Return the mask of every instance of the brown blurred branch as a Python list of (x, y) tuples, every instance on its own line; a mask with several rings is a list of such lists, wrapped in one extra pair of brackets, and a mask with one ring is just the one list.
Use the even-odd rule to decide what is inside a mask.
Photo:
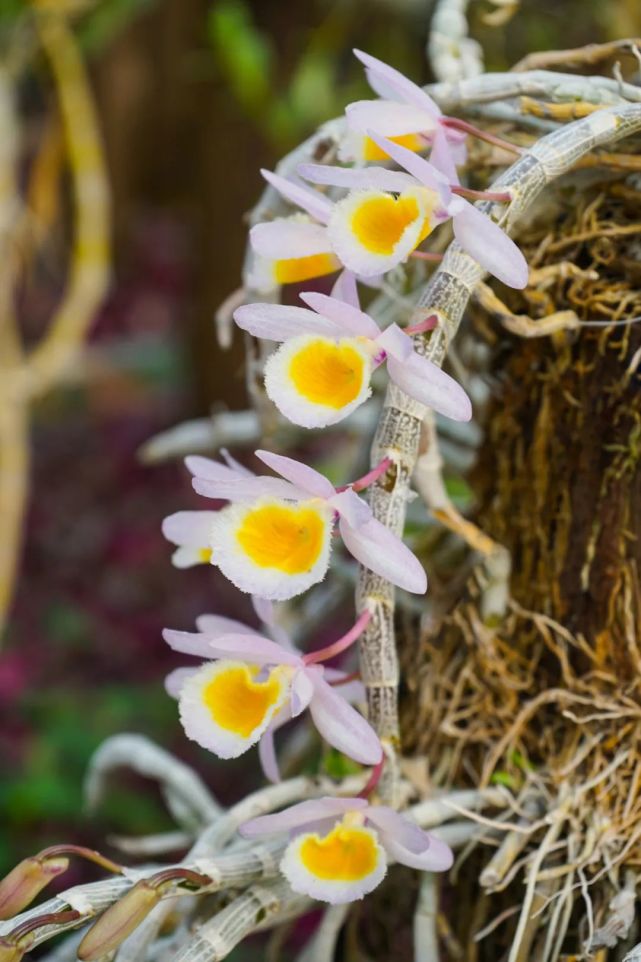
[[(0, 516), (3, 522), (3, 536), (0, 548), (0, 632), (3, 627), (13, 594), (28, 487), (28, 446), (29, 404), (56, 384), (78, 357), (89, 327), (105, 295), (109, 279), (109, 189), (94, 103), (82, 58), (61, 6), (55, 9), (35, 1), (35, 21), (40, 42), (48, 60), (62, 118), (64, 153), (71, 173), (74, 207), (74, 238), (70, 258), (69, 279), (61, 301), (42, 340), (26, 358), (23, 352), (13, 308), (14, 290), (25, 252), (19, 249), (34, 208), (41, 216), (38, 234), (55, 220), (57, 177), (62, 158), (56, 131), (46, 137), (32, 172), (25, 205), (16, 187), (18, 123), (14, 115), (12, 78), (8, 73), (1, 76), (0, 113), (3, 146), (0, 150), (0, 250), (3, 256), (4, 274), (0, 288), (0, 360), (2, 376), (0, 391)], [(37, 242), (27, 254), (34, 255), (38, 248)]]

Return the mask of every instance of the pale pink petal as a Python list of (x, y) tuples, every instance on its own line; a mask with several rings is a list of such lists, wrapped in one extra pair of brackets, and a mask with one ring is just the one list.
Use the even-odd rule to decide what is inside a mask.
[(220, 463), (211, 459), (196, 455), (192, 455), (185, 458), (185, 465), (192, 475), (199, 477), (206, 480), (234, 479), (238, 477), (243, 477), (248, 475), (247, 469), (238, 470), (234, 467)]
[(291, 691), (291, 714), (293, 718), (298, 717), (309, 705), (314, 693), (314, 684), (309, 674), (305, 669), (301, 669), (296, 674), (292, 682)]
[(331, 337), (343, 336), (342, 327), (328, 318), (306, 308), (269, 303), (255, 303), (241, 306), (234, 313), (234, 318), (237, 325), (254, 336), (279, 342), (303, 334), (319, 334)]
[(356, 678), (348, 682), (337, 684), (349, 674), (343, 670), (334, 668), (330, 666), (324, 666), (324, 677), (327, 682), (338, 689), (342, 697), (351, 704), (362, 703), (366, 702), (366, 690), (364, 684)]
[(405, 847), (391, 835), (379, 829), (380, 842), (391, 857), (397, 862), (422, 871), (446, 871), (452, 866), (454, 859), (453, 853), (447, 844), (439, 839), (433, 834), (423, 833), (429, 840), (428, 847), (421, 853), (417, 853)]
[(260, 621), (269, 626), (273, 626), (275, 622), (275, 611), (273, 601), (256, 595), (252, 595), (251, 599), (254, 610)]
[(169, 629), (164, 629), (162, 633), (163, 638), (170, 648), (178, 652), (209, 660), (213, 658), (211, 647), (211, 639), (203, 634)]
[(446, 132), (446, 136), (450, 147), (450, 151), (454, 162), (457, 167), (466, 163), (468, 155), (466, 140), (467, 136), (464, 132), (458, 131), (451, 128), (445, 128)]
[(198, 548), (206, 548), (209, 544), (211, 523), (216, 513), (211, 511), (179, 511), (165, 518), (162, 523), (162, 532), (165, 538), (174, 544), (192, 546)]
[(346, 332), (356, 337), (363, 336), (371, 339), (379, 337), (380, 330), (377, 324), (368, 314), (338, 298), (317, 292), (304, 292), (300, 294), (302, 300), (320, 314), (327, 318), (340, 329), (342, 334)]
[(410, 337), (406, 334), (394, 323), (388, 326), (377, 338), (377, 345), (381, 347), (388, 355), (399, 361), (406, 361), (414, 351), (413, 343)]
[(192, 486), (196, 492), (206, 497), (231, 501), (229, 502), (252, 501), (264, 497), (279, 499), (298, 500), (304, 499), (305, 493), (282, 479), (269, 477), (237, 478), (230, 480), (204, 480), (198, 476), (192, 479)]
[(281, 780), (277, 757), (275, 752), (274, 735), (274, 729), (271, 725), (265, 732), (258, 743), (258, 751), (260, 763), (265, 776), (271, 783), (277, 783)]
[(311, 216), (322, 223), (326, 223), (331, 213), (332, 203), (321, 194), (304, 186), (291, 181), (267, 170), (261, 169), (262, 176), (285, 198), (305, 211)]
[(355, 275), (349, 271), (343, 270), (337, 278), (331, 292), (332, 297), (336, 298), (360, 310), (360, 307), (357, 284)]
[(278, 834), (291, 831), (313, 822), (334, 817), (338, 818), (347, 812), (367, 809), (368, 805), (364, 799), (358, 798), (342, 798), (324, 797), (317, 799), (300, 802), (278, 813), (261, 816), (250, 820), (240, 826), (239, 833), (245, 837), (250, 838), (266, 835)]
[(370, 129), (385, 137), (396, 137), (408, 134), (433, 131), (438, 125), (435, 117), (426, 111), (411, 104), (382, 100), (365, 100), (349, 104), (346, 108), (347, 125), (351, 129), (364, 134)]
[(256, 225), (250, 231), (250, 243), (256, 253), (270, 260), (287, 260), (331, 252), (331, 245), (327, 235), (326, 227), (293, 218), (281, 218), (273, 221)]
[(431, 841), (427, 833), (411, 820), (393, 809), (382, 805), (370, 805), (367, 814), (367, 819), (375, 825), (377, 829), (383, 832), (405, 848), (416, 854), (420, 854), (427, 850)]
[(389, 377), (407, 394), (428, 407), (456, 421), (469, 421), (472, 415), (471, 401), (462, 387), (439, 367), (417, 353), (413, 353), (406, 361), (401, 362), (389, 356), (387, 363)]
[(318, 674), (313, 675), (315, 691), (309, 707), (311, 716), (318, 731), (329, 744), (361, 764), (376, 765), (382, 757), (382, 749), (379, 738), (366, 720), (333, 688)]
[(301, 664), (301, 658), (298, 654), (286, 650), (276, 643), (256, 633), (232, 633), (218, 636), (164, 629), (163, 638), (173, 650), (211, 660), (218, 659), (228, 659), (261, 665), (272, 665), (285, 664), (297, 666)]
[(335, 489), (325, 477), (314, 469), (296, 460), (263, 450), (258, 450), (254, 453), (261, 461), (284, 478), (293, 485), (314, 496), (325, 499), (335, 494)]
[(432, 143), (430, 155), (430, 163), (446, 177), (447, 181), (451, 184), (458, 184), (459, 180), (457, 172), (454, 153), (446, 133), (444, 129), (439, 125), (432, 137)]
[(223, 616), (211, 614), (204, 614), (196, 617), (196, 626), (199, 632), (207, 635), (211, 638), (221, 635), (234, 634), (257, 634), (256, 630), (239, 621)]
[(406, 170), (422, 184), (429, 189), (438, 192), (444, 205), (448, 203), (451, 195), (450, 187), (445, 176), (430, 163), (422, 157), (414, 152), (374, 133), (372, 130), (367, 133), (373, 141), (402, 167)]
[(301, 666), (302, 662), (300, 655), (259, 634), (234, 634), (230, 634), (209, 639), (209, 657), (216, 659), (233, 659), (258, 665), (282, 665)]
[(255, 477), (254, 472), (252, 472), (233, 457), (226, 448), (220, 448), (219, 452), (228, 467), (234, 471), (240, 476), (248, 478)]
[(423, 567), (415, 556), (396, 535), (373, 517), (371, 520), (357, 529), (353, 528), (342, 518), (339, 523), (340, 532), (346, 547), (351, 554), (366, 567), (396, 585), (412, 593), (423, 594), (427, 588), (427, 579)]
[(514, 241), (494, 222), (485, 214), (471, 204), (465, 203), (464, 208), (453, 217), (454, 235), (462, 247), (487, 271), (508, 286), (519, 289), (526, 288), (528, 281), (528, 267), (526, 259)]
[(195, 672), (199, 670), (198, 667), (182, 667), (174, 670), (166, 676), (164, 684), (165, 689), (168, 695), (173, 698), (178, 699), (184, 684)]
[(298, 169), (301, 176), (314, 183), (343, 187), (347, 189), (374, 189), (392, 192), (401, 192), (416, 185), (411, 176), (405, 173), (397, 171), (391, 171), (381, 167), (346, 168), (313, 164), (302, 164)]
[(358, 528), (370, 520), (372, 516), (372, 511), (369, 505), (351, 489), (347, 489), (334, 495), (329, 501), (330, 505), (344, 518), (351, 527)]
[(404, 102), (412, 104), (437, 118), (442, 115), (441, 110), (428, 94), (397, 70), (374, 57), (355, 48), (354, 53), (367, 69), (368, 82), (376, 92), (387, 97), (391, 91), (393, 99), (400, 99)]
[(399, 862), (419, 870), (442, 871), (449, 869), (453, 863), (453, 854), (447, 845), (432, 834), (428, 833), (404, 816), (385, 806), (370, 806), (367, 812), (367, 819), (374, 824), (379, 831), (381, 842), (388, 852)]

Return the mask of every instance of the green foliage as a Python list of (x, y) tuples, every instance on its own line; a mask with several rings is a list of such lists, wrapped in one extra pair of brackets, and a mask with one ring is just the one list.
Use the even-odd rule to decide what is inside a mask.
[(260, 33), (253, 23), (249, 8), (243, 0), (222, 0), (213, 5), (209, 12), (208, 21), (209, 38), (218, 63), (232, 92), (242, 107), (252, 115), (269, 100), (274, 62), (274, 50), (269, 40)]
[[(294, 67), (284, 89), (280, 77), (278, 51), (270, 35), (261, 31), (255, 23), (248, 0), (216, 0), (210, 8), (207, 23), (208, 36), (215, 60), (227, 86), (245, 114), (281, 152), (300, 140), (324, 121), (341, 114), (346, 104), (360, 96), (366, 96), (367, 87), (363, 79), (349, 86), (339, 82), (335, 30), (320, 27), (312, 33), (307, 47)], [(353, 64), (354, 71), (358, 75), (358, 67)]]
[(334, 748), (330, 748), (324, 755), (322, 760), (321, 769), (322, 773), (335, 780), (341, 780), (351, 775), (357, 774), (362, 771), (362, 767), (351, 759), (344, 755)]
[[(159, 741), (166, 741), (167, 732), (176, 727), (175, 708), (154, 683), (150, 686), (115, 685), (84, 692), (56, 687), (45, 691), (35, 691), (23, 700), (21, 715), (32, 734), (23, 754), (21, 770), (4, 773), (0, 785), (0, 807), (4, 829), (0, 851), (0, 866), (8, 867), (26, 854), (23, 850), (25, 834), (33, 838), (33, 851), (65, 839), (48, 835), (47, 823), (69, 823), (69, 836), (74, 833), (79, 815), (83, 810), (82, 785), (89, 759), (103, 740), (116, 732), (138, 730)], [(99, 814), (111, 831), (135, 835), (170, 829), (173, 825), (159, 798), (151, 792), (140, 792), (115, 783)]]

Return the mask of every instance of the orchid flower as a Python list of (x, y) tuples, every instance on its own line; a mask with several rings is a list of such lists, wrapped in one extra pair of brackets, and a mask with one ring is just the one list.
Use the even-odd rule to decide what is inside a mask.
[(197, 621), (198, 633), (166, 630), (163, 636), (173, 650), (207, 659), (200, 667), (177, 669), (166, 678), (166, 687), (169, 694), (178, 699), (181, 722), (188, 737), (223, 759), (238, 757), (258, 742), (262, 767), (270, 780), (277, 781), (279, 776), (273, 741), (274, 730), (309, 708), (314, 724), (330, 745), (362, 764), (375, 765), (381, 761), (382, 750), (378, 737), (364, 718), (349, 704), (348, 696), (354, 697), (354, 690), (340, 694), (329, 684), (343, 681), (347, 675), (323, 667), (319, 662), (335, 656), (355, 642), (370, 619), (369, 613), (365, 611), (346, 635), (324, 649), (304, 655), (278, 644), (241, 624), (236, 631), (227, 628), (228, 619), (206, 616)]
[[(212, 548), (209, 534), (216, 512), (208, 511), (179, 511), (163, 519), (162, 532), (165, 538), (178, 547), (172, 556), (172, 564), (180, 570), (201, 564), (212, 563)], [(226, 449), (221, 449), (221, 454), (227, 464), (208, 462), (210, 471), (216, 471), (220, 478), (230, 479), (254, 477), (254, 474), (229, 455)], [(199, 457), (187, 458), (187, 466), (199, 464)]]
[(370, 131), (415, 152), (421, 152), (430, 144), (432, 164), (448, 175), (455, 164), (463, 164), (466, 160), (465, 133), (448, 126), (449, 118), (445, 117), (436, 102), (421, 88), (398, 71), (379, 60), (359, 50), (353, 50), (356, 57), (364, 64), (368, 81), (373, 90), (383, 99), (358, 101), (347, 106), (346, 113), (348, 131), (339, 150), (339, 160), (360, 162), (383, 161), (388, 159), (388, 152), (369, 135)]
[[(264, 451), (256, 451), (256, 456), (282, 477), (222, 477), (217, 463), (204, 458), (188, 458), (187, 465), (194, 474), (193, 487), (200, 495), (231, 501), (230, 505), (215, 513), (210, 527), (209, 542), (213, 549), (212, 561), (240, 590), (273, 600), (286, 600), (301, 593), (324, 578), (329, 562), (332, 532), (336, 521), (346, 549), (361, 563), (394, 584), (411, 592), (424, 593), (427, 586), (425, 573), (419, 561), (400, 539), (374, 517), (368, 504), (360, 499), (353, 486), (338, 490), (320, 473), (298, 461)], [(361, 488), (388, 467), (389, 462), (382, 464), (358, 483)]]
[(284, 284), (300, 282), (332, 273), (341, 269), (341, 263), (332, 248), (327, 231), (327, 226), (333, 207), (332, 202), (316, 191), (261, 168), (261, 173), (265, 180), (287, 200), (305, 212), (259, 224), (251, 228), (249, 235), (254, 258), (249, 275), (248, 282), (252, 289), (265, 293), (272, 291)]
[(460, 245), (490, 273), (509, 286), (521, 289), (527, 285), (528, 271), (527, 262), (518, 247), (496, 223), (457, 192), (462, 190), (456, 179), (451, 181), (432, 164), (403, 147), (370, 132), (371, 136), (406, 172), (371, 167), (360, 170), (304, 163), (298, 169), (301, 176), (312, 182), (347, 188), (349, 192), (345, 198), (334, 204), (327, 230), (334, 251), (348, 270), (364, 277), (384, 273), (405, 260), (436, 226), (451, 218), (455, 237)]
[(370, 381), (373, 370), (387, 361), (388, 376), (407, 394), (444, 415), (460, 421), (469, 420), (472, 412), (469, 398), (463, 389), (439, 367), (417, 353), (410, 337), (394, 323), (381, 332), (375, 321), (356, 305), (320, 293), (308, 292), (299, 295), (312, 310), (301, 307), (262, 303), (244, 305), (233, 313), (239, 327), (255, 336), (281, 342), (282, 346), (269, 357), (265, 366), (265, 386), (267, 394), (285, 416), (294, 423), (310, 428), (327, 426), (342, 420), (371, 395)]
[(293, 836), (281, 859), (280, 870), (295, 891), (336, 905), (360, 899), (378, 886), (386, 874), (387, 857), (421, 871), (446, 871), (453, 863), (453, 854), (446, 844), (391, 808), (371, 805), (363, 798), (325, 798), (297, 803), (282, 812), (252, 819), (240, 826), (240, 833), (247, 838), (290, 832)]

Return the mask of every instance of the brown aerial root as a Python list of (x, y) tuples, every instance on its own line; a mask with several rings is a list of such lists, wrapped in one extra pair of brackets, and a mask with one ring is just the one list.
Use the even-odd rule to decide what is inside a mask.
[(426, 759), (434, 785), (505, 785), (517, 799), (493, 823), (513, 823), (512, 832), (492, 836), (490, 819), (477, 819), (489, 828), (486, 844), (477, 845), (453, 877), (454, 895), (444, 885), (442, 901), (462, 959), (552, 962), (581, 954), (588, 944), (603, 962), (618, 939), (641, 940), (631, 908), (641, 862), (641, 536), (641, 323), (620, 323), (641, 316), (641, 247), (636, 208), (627, 183), (614, 181), (551, 200), (519, 240), (533, 268), (527, 291), (509, 293), (506, 304), (488, 285), (476, 293), (471, 338), (484, 337), (493, 353), (494, 389), (472, 482), (476, 505), (472, 519), (484, 533), (509, 551), (512, 564), (509, 605), (502, 621), (483, 620), (483, 560), (478, 552), (442, 553), (434, 556), (431, 574), (435, 616), (418, 644), (408, 638), (401, 650), (406, 687), (401, 711), (406, 754)]

